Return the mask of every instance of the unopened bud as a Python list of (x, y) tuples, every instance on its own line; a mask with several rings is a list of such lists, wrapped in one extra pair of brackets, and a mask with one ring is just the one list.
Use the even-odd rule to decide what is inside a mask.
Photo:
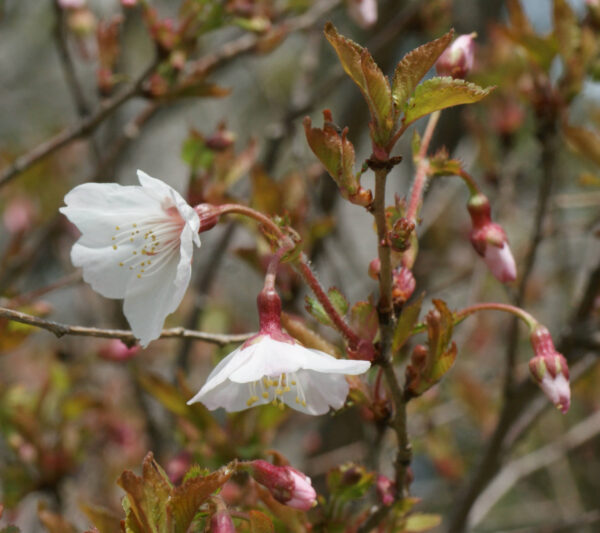
[(106, 360), (119, 362), (120, 361), (125, 361), (131, 359), (136, 356), (140, 349), (139, 345), (129, 347), (121, 341), (117, 339), (112, 339), (105, 343), (100, 349), (98, 353), (100, 357)]
[(27, 197), (12, 200), (7, 206), (2, 217), (5, 228), (9, 233), (14, 235), (24, 233), (32, 226), (35, 216), (35, 210), (33, 204)]
[(378, 11), (377, 0), (349, 0), (348, 5), (348, 14), (358, 26), (366, 30), (376, 24), (378, 17)]
[(530, 336), (530, 338), (535, 355), (529, 362), (529, 368), (532, 375), (535, 380), (549, 399), (562, 413), (566, 413), (570, 406), (570, 396), (569, 371), (567, 363), (563, 355), (556, 351), (550, 333), (544, 326), (538, 325)]
[(378, 475), (376, 483), (376, 489), (379, 499), (383, 505), (388, 506), (392, 505), (394, 503), (396, 494), (396, 484), (392, 480), (387, 477), (383, 475)]
[(236, 530), (233, 521), (223, 500), (221, 497), (212, 497), (210, 504), (212, 515), (211, 513), (209, 533), (235, 533)]
[(517, 274), (515, 261), (508, 243), (506, 235), (502, 227), (491, 221), (491, 211), (488, 199), (482, 193), (471, 196), (467, 205), (472, 220), (473, 228), (470, 234), (470, 240), (477, 253), (483, 257), (484, 261), (494, 276), (504, 284), (515, 280)]
[(250, 463), (249, 468), (249, 472), (256, 481), (268, 489), (276, 500), (291, 507), (305, 511), (310, 509), (316, 505), (316, 493), (312, 485), (310, 478), (292, 467), (286, 466), (276, 466), (262, 460), (255, 460)]
[(370, 277), (375, 280), (378, 280), (381, 268), (381, 264), (379, 258), (375, 258), (369, 263), (368, 272), (369, 277)]
[(442, 54), (436, 62), (436, 71), (441, 76), (449, 76), (460, 79), (464, 79), (468, 73), (472, 70), (474, 61), (474, 40), (477, 35), (475, 32), (470, 34), (459, 36)]
[(413, 293), (416, 287), (416, 282), (411, 270), (405, 267), (399, 267), (394, 269), (392, 273), (393, 282), (392, 293), (392, 297), (394, 304), (399, 305), (407, 301)]
[(411, 236), (415, 228), (415, 223), (403, 217), (395, 221), (392, 229), (388, 234), (390, 245), (394, 251), (403, 252), (407, 250), (410, 246)]

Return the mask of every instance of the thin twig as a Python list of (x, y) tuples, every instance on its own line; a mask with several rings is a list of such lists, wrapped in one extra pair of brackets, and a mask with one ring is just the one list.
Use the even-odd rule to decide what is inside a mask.
[[(119, 339), (127, 344), (133, 344), (137, 341), (131, 331), (114, 329), (103, 329), (79, 326), (66, 325), (2, 307), (0, 307), (0, 318), (18, 322), (43, 329), (49, 331), (59, 338), (66, 335), (75, 336), (82, 336)], [(242, 342), (251, 337), (255, 333), (230, 335), (224, 334), (215, 334), (179, 328), (169, 328), (162, 331), (160, 338), (188, 338), (219, 345)]]
[(78, 138), (86, 136), (96, 129), (101, 123), (121, 106), (132, 98), (140, 94), (143, 84), (147, 77), (154, 69), (156, 65), (154, 61), (138, 78), (136, 82), (124, 90), (118, 95), (101, 103), (98, 111), (52, 137), (18, 158), (8, 168), (4, 169), (0, 175), (0, 187), (4, 185), (42, 159)]

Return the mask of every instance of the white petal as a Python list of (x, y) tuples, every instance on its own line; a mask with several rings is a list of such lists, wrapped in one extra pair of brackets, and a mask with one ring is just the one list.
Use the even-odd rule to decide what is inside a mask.
[(303, 351), (301, 368), (318, 372), (325, 373), (356, 375), (366, 372), (371, 366), (371, 362), (360, 360), (356, 360), (338, 359), (322, 351), (300, 347)]
[[(249, 385), (242, 385), (226, 380), (210, 390), (206, 392), (200, 391), (195, 397), (188, 401), (188, 405), (200, 401), (210, 410), (214, 410), (218, 408), (224, 408), (229, 412), (235, 412), (248, 409), (248, 400), (251, 396), (249, 388)], [(253, 404), (258, 405), (269, 402), (261, 397), (259, 402)]]
[(510, 282), (516, 280), (516, 264), (508, 243), (505, 242), (501, 248), (494, 245), (488, 244), (485, 251), (484, 260), (493, 275), (500, 281), (504, 283)]
[[(179, 258), (177, 250), (169, 252), (169, 256), (161, 257), (161, 264), (156, 270), (142, 274), (140, 279), (135, 275), (128, 285), (124, 298), (124, 313), (127, 318), (133, 333), (140, 341), (141, 346), (147, 346), (150, 341), (159, 338), (166, 316), (175, 310), (174, 303), (174, 282), (178, 272)], [(177, 295), (182, 294), (179, 287)]]
[(117, 231), (115, 227), (129, 227), (143, 218), (154, 215), (163, 216), (163, 211), (159, 203), (138, 186), (123, 186), (113, 183), (107, 184), (89, 183), (78, 186), (65, 196), (66, 206), (59, 209), (81, 231), (83, 240), (79, 243), (88, 246), (106, 246)]
[(133, 274), (126, 265), (119, 265), (131, 257), (133, 247), (124, 245), (119, 246), (115, 251), (112, 246), (98, 247), (89, 247), (80, 243), (85, 239), (81, 238), (74, 245), (71, 251), (71, 260), (74, 266), (83, 267), (83, 278), (95, 291), (108, 298), (123, 298), (127, 285)]
[(255, 350), (256, 345), (254, 344), (245, 348), (239, 347), (219, 362), (209, 375), (204, 385), (196, 395), (186, 403), (190, 404), (199, 401), (204, 401), (203, 397), (208, 393), (220, 385), (228, 379), (230, 374), (242, 365), (246, 363), (249, 358), (251, 358)]
[(338, 375), (315, 373), (309, 373), (304, 380), (303, 373), (298, 372), (297, 377), (303, 380), (304, 393), (306, 398), (307, 406), (317, 414), (323, 414), (327, 412), (330, 406), (334, 409), (338, 409), (344, 405), (349, 389), (348, 383), (343, 375)]

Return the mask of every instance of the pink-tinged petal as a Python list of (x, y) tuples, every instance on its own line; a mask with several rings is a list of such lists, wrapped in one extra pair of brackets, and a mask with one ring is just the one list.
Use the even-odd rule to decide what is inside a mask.
[(348, 13), (357, 25), (366, 30), (376, 24), (378, 17), (378, 11), (377, 0), (349, 0), (348, 9)]
[(487, 245), (485, 249), (485, 253), (483, 258), (486, 264), (494, 276), (503, 283), (513, 282), (517, 277), (516, 264), (508, 243), (505, 242), (502, 247), (491, 245)]
[(540, 384), (543, 391), (553, 404), (564, 414), (569, 410), (570, 404), (570, 389), (569, 382), (564, 375), (559, 374), (554, 378), (547, 372)]
[(285, 504), (289, 506), (300, 510), (307, 511), (316, 505), (317, 501), (317, 496), (316, 492), (312, 486), (311, 479), (307, 476), (292, 468), (288, 467), (288, 469), (292, 477), (294, 484), (291, 497)]

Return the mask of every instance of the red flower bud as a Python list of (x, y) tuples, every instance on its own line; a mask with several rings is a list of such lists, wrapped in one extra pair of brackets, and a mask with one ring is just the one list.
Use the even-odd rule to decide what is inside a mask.
[(413, 293), (416, 287), (416, 282), (411, 270), (405, 267), (399, 267), (394, 269), (392, 274), (393, 280), (392, 297), (394, 304), (402, 304), (408, 300)]
[(491, 221), (491, 211), (488, 199), (483, 194), (476, 194), (471, 197), (467, 205), (472, 220), (473, 228), (470, 235), (471, 242), (478, 254), (482, 256), (489, 269), (498, 280), (504, 283), (516, 280), (516, 264), (508, 243), (505, 232), (501, 226)]
[(568, 366), (564, 356), (556, 351), (549, 331), (544, 326), (538, 325), (530, 337), (535, 355), (529, 362), (530, 372), (535, 380), (549, 399), (562, 413), (566, 413), (570, 406), (570, 397), (569, 374)]
[(396, 484), (392, 480), (387, 477), (383, 475), (378, 475), (376, 483), (376, 489), (378, 497), (382, 504), (386, 506), (392, 505), (395, 499), (396, 491)]
[(473, 67), (474, 59), (474, 41), (476, 33), (459, 36), (442, 54), (436, 63), (436, 70), (439, 75), (444, 76), (450, 76), (454, 78), (464, 79)]
[(275, 466), (263, 460), (255, 460), (250, 463), (250, 473), (255, 480), (268, 489), (276, 500), (291, 507), (305, 511), (308, 510), (316, 505), (316, 493), (312, 486), (310, 478), (292, 467), (286, 466)]
[(139, 345), (129, 347), (121, 341), (117, 339), (112, 339), (105, 343), (100, 349), (98, 353), (103, 359), (111, 361), (126, 361), (136, 356), (140, 349)]
[(380, 260), (378, 258), (374, 258), (369, 264), (368, 271), (369, 278), (370, 277), (375, 280), (378, 280), (380, 272), (381, 266)]

